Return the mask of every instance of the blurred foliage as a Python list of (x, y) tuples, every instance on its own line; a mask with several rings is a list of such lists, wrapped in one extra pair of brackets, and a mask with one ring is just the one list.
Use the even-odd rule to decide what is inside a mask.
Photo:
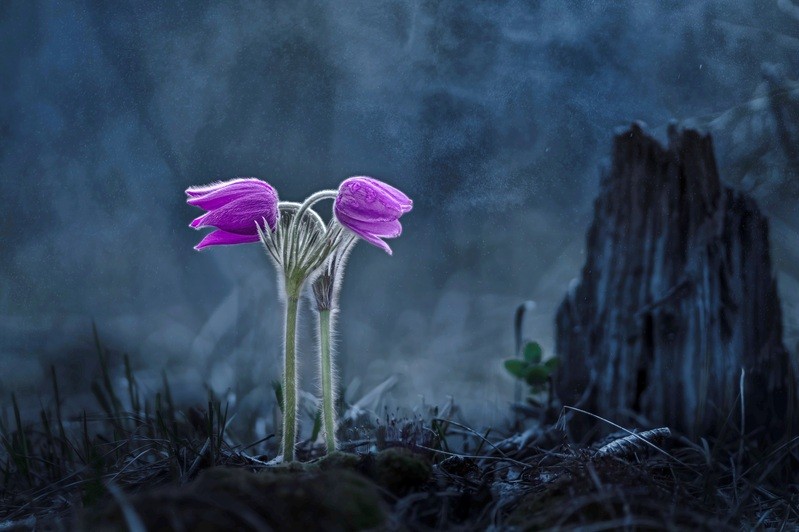
[(550, 389), (553, 375), (558, 366), (558, 357), (551, 357), (544, 361), (542, 348), (539, 343), (533, 341), (525, 343), (522, 353), (522, 358), (513, 358), (504, 360), (504, 367), (510, 375), (526, 383), (529, 387), (528, 401), (534, 401), (533, 396)]

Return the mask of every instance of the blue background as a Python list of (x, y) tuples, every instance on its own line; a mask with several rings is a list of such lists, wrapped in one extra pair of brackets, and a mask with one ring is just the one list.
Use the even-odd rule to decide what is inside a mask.
[[(353, 253), (343, 291), (338, 343), (342, 377), (353, 400), (391, 376), (397, 377), (390, 397), (406, 406), (444, 402), (450, 395), (474, 418), (492, 419), (506, 412), (513, 384), (502, 372), (501, 359), (512, 355), (512, 313), (521, 300), (536, 300), (526, 331), (551, 351), (554, 311), (582, 264), (584, 239), (602, 161), (609, 153), (613, 128), (640, 118), (661, 138), (670, 118), (712, 132), (724, 181), (751, 190), (774, 221), (772, 239), (790, 349), (799, 337), (799, 198), (774, 195), (772, 184), (794, 177), (798, 167), (783, 150), (769, 104), (776, 96), (798, 97), (799, 9), (789, 1), (466, 2), (442, 1), (41, 2), (6, 1), (0, 8), (0, 390), (36, 395), (53, 363), (76, 404), (80, 404), (97, 367), (90, 326), (94, 319), (104, 342), (118, 353), (127, 351), (146, 389), (155, 389), (165, 368), (185, 402), (204, 397), (204, 382), (245, 409), (263, 406), (280, 371), (281, 314), (273, 269), (258, 245), (192, 251), (201, 236), (186, 226), (200, 211), (185, 205), (185, 187), (249, 175), (270, 181), (285, 200), (300, 200), (319, 188), (332, 188), (349, 175), (371, 175), (401, 188), (415, 200), (414, 210), (403, 218), (404, 234), (392, 242), (393, 258), (362, 242)], [(314, 391), (312, 313), (304, 312), (303, 389)], [(780, 84), (763, 76), (776, 71)]]

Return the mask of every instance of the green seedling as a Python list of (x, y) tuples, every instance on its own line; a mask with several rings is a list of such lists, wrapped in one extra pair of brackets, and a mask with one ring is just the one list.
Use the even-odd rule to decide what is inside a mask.
[(525, 383), (529, 386), (528, 402), (537, 403), (535, 396), (548, 390), (551, 395), (552, 377), (558, 366), (558, 360), (556, 356), (543, 361), (543, 350), (539, 343), (532, 341), (525, 344), (522, 351), (522, 358), (512, 358), (504, 361), (504, 366), (508, 373), (520, 381)]

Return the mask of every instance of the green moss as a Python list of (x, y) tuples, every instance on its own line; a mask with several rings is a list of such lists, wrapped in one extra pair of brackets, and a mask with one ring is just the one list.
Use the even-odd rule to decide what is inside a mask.
[(430, 479), (432, 472), (432, 467), (425, 458), (404, 448), (389, 448), (375, 455), (372, 471), (374, 480), (380, 485), (397, 495), (403, 495), (421, 489)]
[[(177, 525), (186, 530), (221, 530), (263, 528), (278, 530), (342, 530), (360, 530), (380, 527), (386, 520), (386, 507), (375, 485), (366, 478), (354, 472), (339, 470), (327, 472), (298, 470), (292, 466), (295, 475), (276, 468), (257, 473), (235, 468), (213, 468), (202, 472), (194, 482), (181, 488), (163, 488), (131, 497), (129, 502), (149, 530), (174, 529)], [(114, 504), (84, 525), (88, 529), (110, 529), (123, 528), (124, 518), (118, 505)]]
[(315, 463), (322, 471), (326, 471), (334, 469), (345, 469), (353, 471), (362, 471), (362, 467), (364, 462), (361, 457), (355, 454), (338, 451), (334, 451), (321, 458)]
[(301, 462), (296, 461), (292, 462), (283, 463), (266, 468), (260, 471), (260, 474), (283, 475), (289, 475), (303, 473), (312, 473), (319, 472), (320, 469), (317, 463), (309, 462)]

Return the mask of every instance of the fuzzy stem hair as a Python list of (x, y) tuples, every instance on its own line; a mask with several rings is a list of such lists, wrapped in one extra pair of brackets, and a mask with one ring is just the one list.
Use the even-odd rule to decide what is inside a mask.
[(313, 283), (312, 288), (316, 300), (319, 319), (319, 356), (322, 403), (322, 420), (326, 447), (328, 453), (335, 451), (337, 447), (336, 436), (336, 404), (337, 374), (333, 361), (332, 344), (334, 339), (335, 325), (335, 320), (338, 310), (338, 295), (343, 277), (347, 259), (358, 238), (348, 231), (340, 246), (328, 259), (323, 270)]
[(292, 462), (295, 458), (295, 448), (297, 424), (297, 388), (298, 384), (296, 348), (298, 305), (302, 283), (292, 283), (287, 280), (285, 289), (286, 295), (286, 310), (284, 356), (283, 389), (283, 414), (282, 451), (284, 462)]
[(336, 433), (336, 417), (335, 408), (336, 404), (337, 374), (333, 365), (331, 347), (332, 342), (331, 333), (334, 319), (333, 310), (319, 310), (319, 338), (320, 360), (320, 369), (322, 400), (323, 426), (326, 447), (329, 454), (337, 449)]

